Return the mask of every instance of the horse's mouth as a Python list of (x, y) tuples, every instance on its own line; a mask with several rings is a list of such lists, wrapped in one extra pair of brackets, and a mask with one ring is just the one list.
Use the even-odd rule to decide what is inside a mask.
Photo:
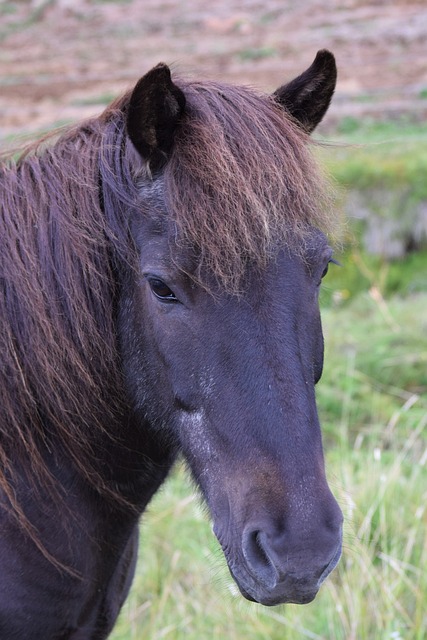
[(290, 585), (288, 580), (278, 583), (273, 589), (268, 589), (263, 585), (253, 583), (249, 585), (243, 585), (244, 580), (236, 578), (235, 574), (230, 570), (231, 574), (237, 585), (243, 597), (249, 601), (260, 604), (264, 606), (276, 606), (282, 604), (308, 604), (314, 600), (319, 590), (320, 584), (314, 588), (305, 588), (301, 586)]
[(274, 606), (282, 604), (308, 604), (314, 600), (323, 582), (336, 566), (341, 556), (341, 537), (327, 564), (320, 570), (310, 570), (310, 566), (303, 566), (298, 573), (292, 572), (277, 574), (277, 581), (268, 584), (250, 571), (242, 558), (240, 563), (231, 563), (227, 557), (230, 572), (241, 593), (247, 600), (267, 606)]
[(282, 604), (308, 604), (314, 600), (318, 591), (303, 593), (296, 593), (291, 596), (284, 596), (280, 593), (276, 594), (260, 595), (255, 598), (242, 587), (238, 584), (240, 592), (248, 601), (257, 603), (266, 606), (276, 606)]

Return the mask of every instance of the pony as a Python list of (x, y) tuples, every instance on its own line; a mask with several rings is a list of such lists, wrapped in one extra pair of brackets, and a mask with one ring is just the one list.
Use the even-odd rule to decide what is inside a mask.
[(231, 574), (245, 598), (266, 605), (310, 602), (341, 556), (342, 513), (327, 483), (314, 390), (323, 368), (323, 341), (318, 300), (319, 288), (333, 255), (327, 239), (332, 230), (330, 189), (314, 159), (309, 135), (324, 116), (334, 91), (337, 76), (334, 55), (323, 49), (305, 72), (269, 96), (252, 88), (177, 78), (163, 62), (144, 75), (132, 90), (111, 104), (103, 114), (49, 136), (0, 164), (0, 344), (1, 354), (0, 405), (0, 637), (9, 640), (102, 640), (110, 634), (131, 585), (136, 563), (139, 518), (180, 455), (184, 458), (204, 498)]

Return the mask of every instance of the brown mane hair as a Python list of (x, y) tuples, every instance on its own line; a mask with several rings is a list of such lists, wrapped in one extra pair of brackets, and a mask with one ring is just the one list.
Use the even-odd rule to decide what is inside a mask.
[[(59, 442), (60, 454), (71, 459), (77, 472), (102, 494), (118, 501), (121, 497), (109, 483), (97, 458), (107, 439), (116, 438), (126, 409), (116, 333), (117, 274), (123, 264), (133, 265), (132, 245), (128, 236), (128, 213), (141, 211), (141, 162), (126, 135), (125, 124), (129, 93), (112, 104), (100, 117), (75, 126), (26, 150), (17, 161), (9, 160), (0, 165), (0, 319), (0, 351), (2, 355), (0, 390), (0, 486), (8, 500), (10, 509), (34, 538), (31, 526), (22, 512), (11, 482), (18, 467), (43, 486), (52, 484), (45, 457), (52, 441)], [(301, 239), (310, 224), (330, 231), (330, 220), (324, 211), (328, 192), (311, 156), (308, 139), (272, 99), (248, 89), (212, 83), (177, 81), (187, 97), (187, 112), (178, 129), (171, 158), (164, 169), (164, 187), (168, 211), (178, 227), (178, 241), (196, 247), (201, 257), (201, 267), (208, 267), (226, 289), (238, 292), (247, 262), (264, 266), (277, 245), (292, 244), (296, 236)], [(143, 169), (143, 182), (151, 178)]]
[(331, 194), (330, 184), (321, 173), (311, 153), (312, 140), (292, 120), (273, 98), (247, 88), (208, 82), (180, 82), (179, 86), (186, 95), (186, 114), (176, 133), (172, 155), (165, 168), (165, 189), (169, 210), (176, 222), (181, 238), (201, 253), (201, 264), (214, 274), (222, 286), (232, 292), (239, 291), (247, 263), (264, 267), (279, 246), (288, 246), (296, 251), (303, 246), (303, 238), (308, 228), (314, 226), (331, 235), (335, 224), (330, 214)]
[[(42, 485), (56, 501), (60, 496), (49, 472), (45, 452), (53, 449), (58, 459), (69, 457), (77, 471), (97, 491), (120, 502), (120, 497), (103, 473), (98, 454), (100, 447), (105, 450), (105, 439), (118, 437), (123, 411), (123, 386), (117, 349), (115, 319), (116, 290), (115, 255), (122, 249), (127, 228), (124, 219), (125, 209), (137, 193), (133, 181), (126, 182), (119, 168), (107, 164), (111, 154), (117, 157), (124, 137), (123, 114), (119, 108), (111, 107), (101, 117), (53, 134), (25, 149), (16, 161), (8, 157), (0, 167), (0, 322), (0, 350), (2, 357), (0, 388), (0, 486), (9, 501), (2, 507), (9, 510), (37, 543), (37, 538), (22, 510), (13, 480), (18, 468), (35, 492)], [(105, 192), (115, 209), (102, 212), (101, 173), (105, 173)], [(124, 192), (119, 200), (116, 191), (120, 189)], [(107, 188), (115, 179), (114, 189)]]

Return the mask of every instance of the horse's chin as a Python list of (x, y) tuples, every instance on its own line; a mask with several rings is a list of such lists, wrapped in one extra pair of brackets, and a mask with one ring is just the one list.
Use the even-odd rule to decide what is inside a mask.
[(318, 592), (318, 588), (313, 589), (295, 588), (290, 588), (286, 582), (278, 584), (272, 589), (267, 589), (264, 585), (253, 583), (249, 585), (243, 585), (241, 580), (237, 579), (233, 572), (230, 568), (231, 574), (238, 587), (240, 592), (245, 599), (251, 602), (271, 607), (283, 604), (308, 604), (314, 600)]
[(303, 594), (291, 598), (289, 597), (282, 599), (280, 596), (276, 597), (269, 596), (265, 597), (260, 597), (257, 599), (254, 598), (239, 587), (240, 592), (248, 601), (257, 603), (261, 605), (270, 607), (285, 604), (297, 604), (301, 605), (308, 604), (314, 600), (317, 594), (317, 590), (312, 594)]

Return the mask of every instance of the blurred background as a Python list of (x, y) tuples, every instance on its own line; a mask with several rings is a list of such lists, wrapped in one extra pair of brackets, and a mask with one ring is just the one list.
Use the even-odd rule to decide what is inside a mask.
[(346, 215), (344, 235), (335, 252), (342, 267), (332, 265), (321, 294), (326, 346), (325, 374), (318, 386), (318, 405), (323, 426), (329, 482), (345, 514), (344, 554), (340, 564), (312, 604), (301, 607), (291, 605), (269, 609), (245, 602), (237, 593), (210, 529), (208, 517), (183, 467), (179, 465), (143, 518), (140, 561), (134, 585), (113, 636), (113, 640), (298, 639), (330, 640), (423, 639), (427, 637), (427, 116), (427, 5), (425, 0), (341, 0), (220, 0), (208, 3), (204, 0), (0, 0), (0, 148), (15, 144), (25, 136), (34, 137), (54, 127), (94, 115), (160, 60), (184, 75), (253, 85), (270, 92), (308, 67), (321, 47), (330, 49), (337, 57), (339, 78), (335, 99), (315, 137), (325, 143), (316, 152), (337, 183), (337, 209)]

